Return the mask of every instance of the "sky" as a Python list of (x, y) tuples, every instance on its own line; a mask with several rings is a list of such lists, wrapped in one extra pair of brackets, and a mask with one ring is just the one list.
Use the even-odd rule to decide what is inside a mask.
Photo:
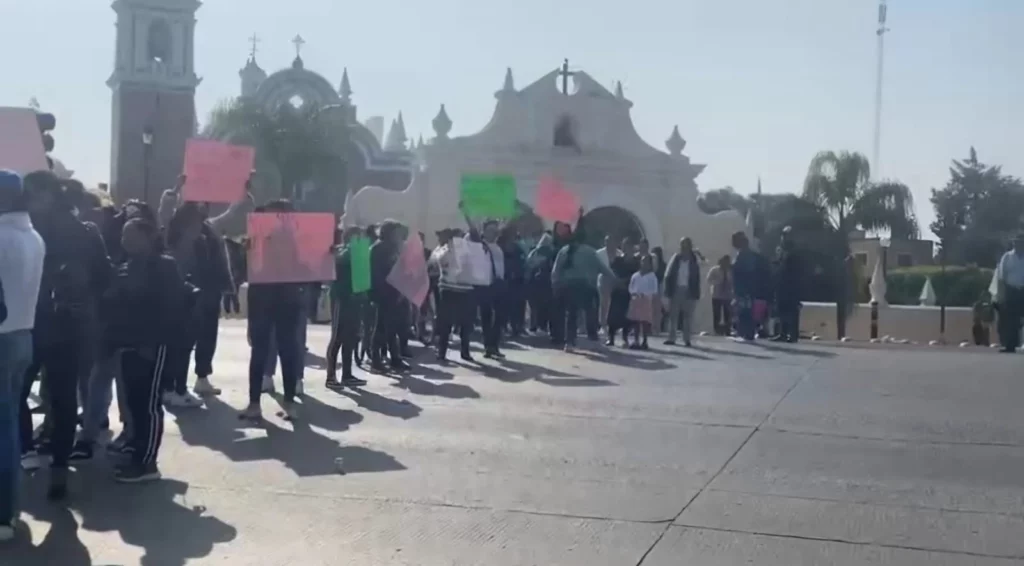
[[(196, 95), (200, 122), (217, 102), (239, 95), (238, 70), (245, 64), (254, 32), (260, 39), (257, 61), (268, 73), (288, 66), (296, 54), (291, 39), (299, 33), (307, 41), (301, 53), (306, 65), (336, 86), (347, 66), (361, 118), (382, 114), (388, 123), (402, 110), (409, 138), (433, 136), (431, 121), (443, 102), (454, 124), (452, 135), (474, 134), (489, 121), (507, 66), (520, 89), (561, 64), (563, 58), (607, 86), (622, 80), (637, 130), (648, 143), (661, 149), (675, 124), (687, 141), (685, 154), (708, 167), (697, 181), (702, 190), (730, 185), (743, 194), (753, 192), (760, 176), (765, 193), (799, 192), (811, 157), (825, 149), (872, 153), (877, 45), (877, 0), (527, 0), (500, 3), (487, 0), (378, 0), (365, 2), (330, 0), (206, 0), (197, 13), (196, 68), (203, 80)], [(983, 162), (1002, 165), (1008, 174), (1024, 175), (1024, 0), (889, 0), (881, 158), (873, 167), (885, 178), (902, 181), (912, 189), (925, 237), (934, 215), (928, 199), (930, 189), (946, 184), (951, 159), (965, 157), (973, 144)], [(33, 97), (58, 119), (56, 155), (89, 186), (109, 178), (111, 92), (105, 83), (113, 68), (115, 15), (107, 0), (0, 0), (4, 48), (0, 50), (0, 106), (24, 106)]]

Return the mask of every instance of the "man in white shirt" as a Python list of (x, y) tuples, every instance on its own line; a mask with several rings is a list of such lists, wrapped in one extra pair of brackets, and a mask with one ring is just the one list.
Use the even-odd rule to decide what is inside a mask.
[(27, 209), (21, 177), (12, 171), (0, 170), (0, 282), (2, 286), (0, 317), (0, 542), (14, 538), (14, 527), (19, 515), (17, 504), (21, 472), (20, 459), (19, 410), (23, 379), (32, 359), (32, 332), (42, 275), (45, 247), (42, 238), (33, 228)]
[[(611, 297), (612, 291), (615, 285), (615, 281), (605, 278), (603, 274), (599, 274), (597, 283), (600, 297), (599, 312), (599, 324), (602, 328), (606, 327), (608, 314), (611, 303)], [(599, 260), (604, 266), (610, 268), (611, 262), (621, 254), (616, 241), (610, 236), (606, 236), (604, 240), (604, 247), (598, 250), (596, 253)]]
[(1013, 353), (1020, 346), (1022, 317), (1024, 317), (1024, 233), (1015, 237), (1013, 249), (1005, 253), (1001, 259), (997, 268), (999, 316), (999, 332), (1003, 346), (1002, 352)]

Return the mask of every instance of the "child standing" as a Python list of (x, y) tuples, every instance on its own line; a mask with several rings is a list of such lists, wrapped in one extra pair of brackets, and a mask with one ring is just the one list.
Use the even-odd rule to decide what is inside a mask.
[[(633, 343), (629, 348), (648, 350), (648, 338), (650, 334), (654, 315), (655, 302), (659, 293), (659, 286), (657, 278), (653, 270), (653, 261), (650, 255), (646, 255), (641, 258), (640, 270), (631, 277), (629, 285), (629, 292), (631, 296), (628, 318), (636, 323)], [(642, 343), (640, 340), (642, 334)]]
[(115, 480), (125, 483), (135, 483), (160, 479), (160, 473), (157, 467), (157, 458), (163, 434), (163, 408), (160, 397), (160, 385), (169, 342), (181, 333), (185, 323), (184, 315), (186, 286), (173, 259), (161, 253), (159, 230), (155, 224), (139, 216), (124, 224), (121, 243), (127, 260), (118, 266), (112, 283), (103, 298), (106, 327), (106, 352), (121, 351), (121, 370), (127, 404), (134, 430), (127, 451), (131, 456), (130, 461), (116, 469)]

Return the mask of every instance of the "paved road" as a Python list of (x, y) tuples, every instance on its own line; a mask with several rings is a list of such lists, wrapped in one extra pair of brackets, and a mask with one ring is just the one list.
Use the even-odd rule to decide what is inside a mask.
[[(309, 370), (303, 422), (293, 426), (274, 416), (275, 400), (265, 400), (266, 427), (246, 429), (234, 414), (244, 403), (247, 354), (243, 328), (234, 322), (222, 330), (215, 380), (226, 392), (206, 409), (170, 415), (161, 462), (166, 481), (146, 486), (116, 486), (108, 478), (104, 461), (91, 462), (76, 473), (71, 510), (45, 504), (41, 477), (30, 482), (26, 518), (31, 535), (0, 552), (0, 564), (23, 565), (380, 565), (708, 566), (1005, 565), (1024, 563), (1024, 358), (969, 351), (883, 350), (747, 345), (712, 340), (700, 349), (664, 353), (603, 352), (572, 356), (543, 350), (509, 349), (509, 361), (476, 369), (424, 365), (400, 382), (376, 375), (363, 393), (336, 394), (322, 388), (323, 371)], [(310, 333), (315, 352), (327, 342), (324, 328)], [(339, 474), (335, 459), (341, 458), (346, 475)]]

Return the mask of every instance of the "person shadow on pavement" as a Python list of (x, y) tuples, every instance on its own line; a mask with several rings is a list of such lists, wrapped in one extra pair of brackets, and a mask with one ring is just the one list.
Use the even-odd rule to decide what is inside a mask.
[[(234, 541), (238, 530), (219, 519), (206, 514), (206, 508), (199, 506), (182, 506), (174, 498), (184, 496), (188, 490), (188, 484), (174, 480), (164, 480), (144, 485), (130, 486), (118, 485), (99, 477), (89, 478), (84, 489), (77, 490), (68, 508), (47, 502), (38, 489), (32, 489), (27, 493), (25, 512), (39, 520), (50, 522), (50, 529), (40, 544), (34, 547), (29, 543), (15, 547), (12, 564), (28, 566), (43, 565), (91, 566), (94, 560), (79, 537), (80, 531), (106, 532), (117, 531), (125, 544), (142, 548), (145, 553), (139, 563), (143, 566), (183, 566), (191, 560), (208, 556), (216, 545)], [(83, 519), (80, 526), (70, 509), (76, 510)]]
[[(202, 446), (221, 453), (234, 462), (250, 462), (264, 460), (278, 460), (300, 477), (330, 475), (338, 472), (335, 459), (342, 455), (343, 448), (339, 441), (319, 433), (313, 427), (342, 432), (363, 420), (363, 416), (353, 411), (336, 408), (306, 395), (302, 397), (300, 418), (290, 423), (292, 428), (282, 427), (267, 419), (257, 424), (239, 420), (237, 410), (215, 397), (208, 398), (205, 411), (189, 411), (182, 413), (177, 422), (183, 441), (191, 446)], [(363, 468), (367, 471), (389, 471), (406, 469), (388, 453), (377, 452)], [(247, 437), (242, 428), (262, 428), (267, 434), (263, 437)]]

